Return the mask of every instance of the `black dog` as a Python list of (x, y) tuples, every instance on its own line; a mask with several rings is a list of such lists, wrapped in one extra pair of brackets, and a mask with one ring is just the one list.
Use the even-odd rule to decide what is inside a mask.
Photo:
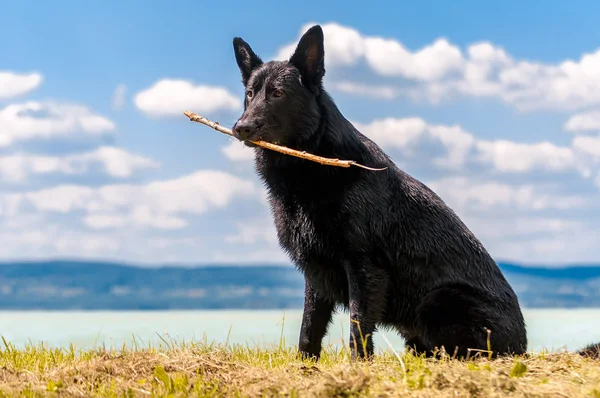
[(289, 61), (264, 63), (240, 37), (233, 39), (235, 55), (246, 91), (243, 114), (233, 127), (234, 135), (241, 140), (263, 140), (326, 157), (353, 160), (367, 166), (388, 169), (381, 171), (325, 166), (306, 160), (255, 147), (255, 165), (258, 173), (266, 185), (280, 244), (305, 276), (305, 304), (298, 348), (303, 355), (319, 358), (323, 339), (336, 306), (341, 304), (351, 313), (350, 346), (354, 355), (369, 356), (373, 354), (372, 336), (378, 326), (395, 328), (416, 352), (430, 355), (435, 348), (444, 348), (450, 354), (465, 357), (469, 348), (487, 350), (488, 340), (494, 354), (522, 354), (527, 348), (526, 330), (518, 299), (497, 265), (480, 242), (449, 207), (430, 189), (398, 168), (380, 147), (360, 133), (342, 114), (322, 86), (324, 72), (324, 39), (321, 27), (316, 25), (304, 34)]

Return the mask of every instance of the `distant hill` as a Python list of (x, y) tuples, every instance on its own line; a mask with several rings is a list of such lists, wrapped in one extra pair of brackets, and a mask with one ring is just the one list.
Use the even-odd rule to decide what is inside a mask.
[[(195, 267), (142, 267), (112, 263), (80, 261), (42, 261), (38, 262), (16, 262), (0, 264), (0, 309), (23, 310), (41, 309), (46, 310), (72, 309), (99, 310), (215, 309), (263, 309), (302, 308), (304, 283), (302, 275), (290, 265), (274, 266), (242, 266), (210, 265)], [(507, 263), (498, 263), (505, 275), (516, 291), (524, 307), (600, 307), (600, 266), (571, 267), (561, 268), (526, 267)]]

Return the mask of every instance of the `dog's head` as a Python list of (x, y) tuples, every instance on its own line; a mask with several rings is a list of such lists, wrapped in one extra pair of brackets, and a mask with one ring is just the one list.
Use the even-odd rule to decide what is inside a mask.
[(244, 40), (238, 37), (234, 38), (233, 43), (236, 60), (242, 76), (242, 81), (245, 87), (244, 111), (233, 127), (234, 136), (241, 140), (263, 140), (282, 145), (296, 145), (309, 138), (316, 131), (319, 121), (318, 96), (322, 89), (322, 80), (325, 73), (324, 62), (324, 40), (322, 28), (317, 25), (309, 29), (301, 38), (293, 54), (288, 61), (272, 61), (264, 63)]

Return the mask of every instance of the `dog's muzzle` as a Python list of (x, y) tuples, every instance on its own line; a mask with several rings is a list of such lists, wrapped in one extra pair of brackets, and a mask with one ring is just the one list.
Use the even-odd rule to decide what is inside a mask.
[(247, 140), (254, 140), (259, 130), (262, 126), (262, 124), (255, 120), (242, 120), (244, 119), (238, 121), (235, 125), (233, 129), (234, 136), (239, 139), (244, 141)]

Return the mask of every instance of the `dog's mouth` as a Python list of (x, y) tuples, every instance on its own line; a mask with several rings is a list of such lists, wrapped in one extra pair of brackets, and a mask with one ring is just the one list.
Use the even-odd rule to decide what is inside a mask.
[[(244, 140), (243, 143), (246, 146), (251, 148), (255, 148), (259, 146), (257, 145), (252, 143), (252, 142)], [(255, 141), (259, 141), (257, 138), (256, 140), (252, 140)]]
[[(276, 140), (272, 140), (260, 138), (253, 138), (250, 140), (255, 142), (260, 141), (267, 142), (274, 145), (281, 145)], [(245, 140), (243, 141), (244, 145), (253, 148), (255, 148), (259, 146), (247, 140)]]
[(248, 137), (238, 137), (244, 144), (245, 145), (249, 147), (257, 147), (257, 145), (253, 144), (251, 141), (255, 142), (264, 140), (263, 136), (264, 135), (259, 132), (258, 132)]
[(265, 134), (263, 130), (246, 139), (240, 138), (246, 146), (254, 148), (259, 146), (249, 141), (255, 141), (253, 142), (262, 141), (267, 142), (271, 144), (277, 145), (281, 145), (282, 144), (278, 140), (271, 137), (267, 134)]

